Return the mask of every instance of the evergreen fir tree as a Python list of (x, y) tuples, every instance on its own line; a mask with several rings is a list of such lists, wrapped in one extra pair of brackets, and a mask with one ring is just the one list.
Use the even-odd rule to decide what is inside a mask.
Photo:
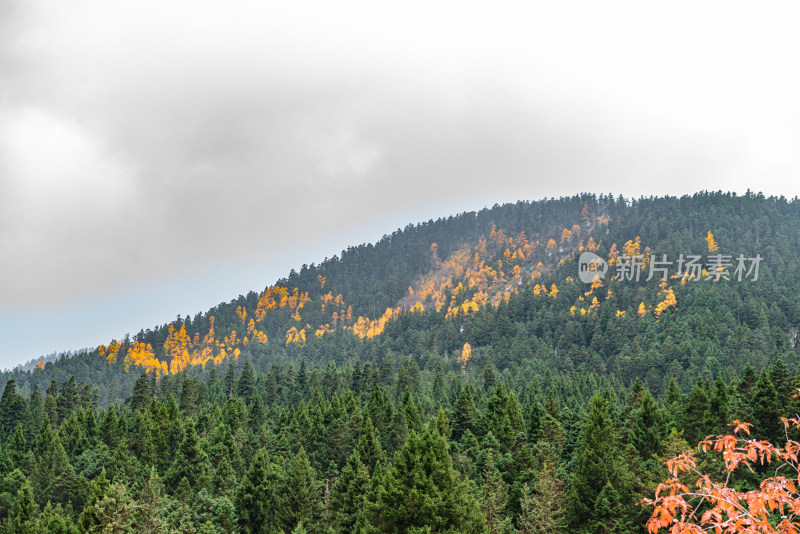
[(382, 532), (391, 533), (422, 532), (427, 528), (431, 532), (447, 532), (476, 533), (483, 532), (484, 527), (478, 504), (468, 491), (467, 484), (453, 468), (451, 459), (447, 451), (447, 444), (434, 428), (421, 435), (412, 432), (403, 448), (395, 456), (395, 460), (381, 477), (378, 490), (366, 499), (364, 512), (359, 520), (358, 532)]
[(363, 507), (364, 497), (369, 486), (370, 476), (366, 467), (361, 461), (360, 455), (356, 449), (348, 459), (345, 466), (331, 489), (329, 506), (331, 513), (331, 522), (336, 533), (347, 534), (353, 532), (359, 515)]
[(452, 439), (458, 442), (467, 430), (472, 431), (474, 427), (476, 409), (471, 394), (469, 385), (466, 385), (460, 394), (453, 413), (452, 422)]
[(301, 447), (288, 468), (286, 473), (282, 495), (280, 514), (285, 530), (290, 531), (301, 524), (311, 532), (316, 532), (322, 510), (322, 505), (319, 484), (316, 479), (315, 471), (311, 466), (304, 449)]
[(185, 426), (185, 435), (176, 455), (173, 463), (166, 475), (165, 482), (172, 487), (177, 486), (182, 478), (186, 478), (192, 491), (197, 491), (205, 485), (210, 467), (206, 452), (202, 449), (193, 423), (190, 419)]
[(249, 405), (252, 401), (255, 390), (255, 376), (252, 364), (248, 358), (245, 362), (237, 384), (237, 395), (245, 400)]
[(7, 382), (0, 400), (0, 439), (5, 441), (18, 424), (22, 422), (26, 412), (27, 404), (24, 398), (16, 392), (16, 379), (10, 379)]
[(279, 515), (283, 510), (280, 498), (280, 487), (282, 483), (280, 468), (270, 461), (266, 450), (262, 448), (257, 451), (236, 493), (235, 504), (238, 516), (239, 527), (244, 534), (252, 534), (259, 533), (272, 534), (280, 532)]
[(375, 466), (384, 461), (384, 453), (373, 428), (371, 417), (368, 414), (364, 419), (358, 441), (356, 446), (356, 450), (368, 470), (374, 470)]
[(496, 455), (492, 452), (489, 456), (483, 475), (484, 481), (482, 488), (482, 500), (481, 507), (485, 520), (486, 530), (488, 534), (500, 534), (509, 531), (511, 523), (509, 518), (505, 517), (505, 510), (507, 503), (507, 492), (502, 478), (495, 465)]
[(518, 534), (561, 534), (566, 532), (566, 500), (562, 482), (556, 474), (554, 463), (545, 463), (540, 470), (532, 487), (524, 484), (521, 502), (522, 513), (519, 521)]
[(588, 420), (583, 429), (576, 453), (576, 467), (571, 476), (568, 497), (568, 507), (570, 511), (570, 525), (575, 531), (584, 530), (592, 524), (595, 504), (598, 496), (607, 483), (619, 488), (625, 479), (618, 436), (618, 428), (610, 413), (607, 398), (597, 393), (590, 402)]

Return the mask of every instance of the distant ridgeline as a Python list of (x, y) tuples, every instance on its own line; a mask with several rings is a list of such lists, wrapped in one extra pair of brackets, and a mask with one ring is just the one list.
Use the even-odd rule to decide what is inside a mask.
[[(383, 237), (378, 243), (352, 247), (318, 265), (305, 266), (260, 293), (252, 292), (194, 316), (101, 345), (95, 350), (6, 373), (2, 379), (16, 378), (17, 392), (28, 396), (36, 384), (43, 391), (55, 380), (63, 384), (70, 376), (97, 389), (103, 407), (126, 397), (143, 371), (158, 379), (174, 375), (197, 376), (219, 366), (241, 367), (246, 360), (265, 372), (273, 362), (300, 362), (321, 365), (372, 361), (377, 366), (387, 353), (410, 355), (422, 369), (442, 361), (463, 374), (492, 363), (500, 372), (525, 367), (557, 374), (588, 372), (614, 377), (627, 384), (639, 377), (655, 393), (661, 392), (669, 376), (686, 388), (700, 375), (734, 374), (747, 363), (760, 370), (780, 357), (794, 367), (800, 320), (800, 260), (800, 202), (754, 194), (700, 193), (690, 197), (627, 199), (593, 195), (509, 204), (410, 226)], [(586, 282), (579, 279), (584, 252), (606, 261), (604, 276)]]

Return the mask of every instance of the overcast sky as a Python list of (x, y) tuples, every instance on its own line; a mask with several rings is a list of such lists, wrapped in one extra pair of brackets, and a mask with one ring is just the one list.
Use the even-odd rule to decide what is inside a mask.
[(95, 346), (262, 288), (305, 263), (316, 263), (350, 245), (373, 241), (407, 224), (500, 203), (592, 191), (630, 196), (692, 193), (700, 189), (753, 190), (790, 197), (800, 194), (800, 34), (797, 2), (476, 2), (292, 1), (0, 0), (0, 369), (54, 351)]

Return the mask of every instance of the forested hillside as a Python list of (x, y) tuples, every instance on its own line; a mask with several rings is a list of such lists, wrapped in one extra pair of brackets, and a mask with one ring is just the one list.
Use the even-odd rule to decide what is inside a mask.
[[(406, 227), (373, 244), (356, 246), (208, 311), (103, 343), (94, 350), (4, 374), (0, 413), (0, 517), (7, 532), (644, 532), (649, 509), (639, 503), (668, 475), (661, 461), (737, 419), (754, 423), (753, 436), (778, 442), (787, 440), (778, 419), (798, 411), (798, 338), (800, 334), (800, 201), (752, 194), (701, 193), (690, 197), (628, 199), (591, 195), (505, 205)], [(609, 262), (607, 275), (582, 283), (579, 258), (589, 252)], [(756, 475), (735, 480), (743, 489), (757, 483)]]

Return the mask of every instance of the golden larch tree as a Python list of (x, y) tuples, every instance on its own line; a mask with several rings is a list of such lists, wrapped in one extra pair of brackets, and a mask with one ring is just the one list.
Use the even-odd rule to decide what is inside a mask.
[(713, 233), (709, 230), (705, 239), (708, 249), (709, 252), (717, 251), (719, 248), (718, 244), (715, 241)]

